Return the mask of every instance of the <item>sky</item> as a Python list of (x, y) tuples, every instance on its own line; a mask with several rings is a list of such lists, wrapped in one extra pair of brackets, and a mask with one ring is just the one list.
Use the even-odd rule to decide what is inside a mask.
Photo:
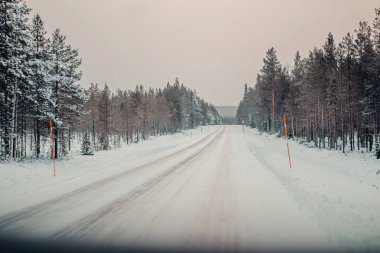
[(297, 49), (305, 57), (314, 47), (323, 45), (328, 33), (332, 32), (337, 42), (348, 32), (354, 32), (360, 20), (372, 23), (374, 16), (374, 9), (380, 7), (380, 0), (58, 0), (27, 0), (28, 6), (32, 8), (32, 16), (39, 12), (50, 35), (55, 28), (60, 28), (73, 48), (78, 48), (81, 56), (83, 76), (80, 84), (86, 88), (92, 83), (98, 83), (102, 88), (105, 82), (112, 90), (121, 89), (132, 89), (141, 84), (147, 87), (164, 87), (167, 82), (173, 83), (176, 77), (185, 85), (197, 91), (198, 95), (214, 105), (237, 106), (242, 97), (244, 83), (253, 86), (262, 66), (266, 51), (273, 46), (281, 63), (291, 68)]

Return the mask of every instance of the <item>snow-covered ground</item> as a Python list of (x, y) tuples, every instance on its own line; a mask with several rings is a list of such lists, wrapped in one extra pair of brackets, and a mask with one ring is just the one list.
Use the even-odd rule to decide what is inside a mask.
[(197, 142), (216, 130), (213, 126), (186, 131), (172, 135), (153, 137), (149, 140), (135, 144), (126, 145), (121, 148), (110, 151), (104, 151), (96, 152), (94, 156), (81, 156), (78, 147), (76, 147), (77, 151), (73, 155), (73, 159), (56, 161), (56, 177), (53, 177), (53, 164), (51, 160), (27, 161), (24, 163), (0, 163), (0, 215), (12, 211), (41, 202), (72, 191), (83, 186), (100, 180), (113, 175), (117, 175), (130, 168), (134, 168), (151, 162), (182, 149), (188, 148), (192, 144)]
[(307, 148), (294, 142), (289, 142), (293, 167), (289, 168), (285, 139), (259, 133), (255, 130), (236, 126), (214, 126), (180, 134), (158, 138), (112, 151), (96, 153), (94, 157), (76, 156), (73, 160), (57, 162), (57, 177), (52, 177), (51, 161), (19, 164), (0, 164), (0, 232), (10, 236), (65, 240), (147, 248), (174, 249), (250, 250), (334, 250), (375, 251), (380, 249), (380, 162), (360, 154), (345, 155), (338, 152)]

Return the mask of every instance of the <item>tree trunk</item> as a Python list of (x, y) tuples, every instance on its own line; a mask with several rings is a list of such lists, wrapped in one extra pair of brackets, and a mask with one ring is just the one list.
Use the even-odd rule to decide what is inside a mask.
[(41, 136), (40, 131), (40, 120), (37, 116), (36, 125), (36, 157), (39, 158), (40, 154), (40, 134)]
[(271, 131), (274, 132), (275, 132), (275, 122), (274, 124), (275, 120), (275, 95), (274, 82), (274, 78), (272, 78), (272, 122)]
[(95, 142), (96, 138), (95, 127), (95, 122), (93, 116), (92, 119), (92, 133), (93, 143), (94, 149), (96, 147), (96, 143)]
[(345, 143), (344, 128), (344, 118), (343, 109), (343, 105), (341, 102), (341, 129), (342, 133), (341, 131), (342, 145), (343, 153), (345, 153)]
[(325, 133), (324, 118), (324, 110), (322, 107), (322, 120), (321, 118), (322, 124), (322, 140), (323, 148), (326, 148), (325, 143)]
[(295, 132), (294, 125), (293, 112), (291, 115), (291, 120), (292, 134), (292, 138), (294, 139)]
[(56, 122), (54, 121), (54, 148), (53, 159), (57, 159), (58, 155), (58, 127)]
[(70, 152), (71, 148), (71, 130), (69, 125), (68, 132), (68, 149)]
[(361, 128), (359, 120), (359, 109), (358, 107), (357, 116), (357, 147), (359, 151), (360, 149), (360, 138)]
[(11, 140), (12, 150), (12, 155), (14, 162), (16, 159), (16, 154), (17, 128), (17, 115), (16, 111), (17, 107), (17, 81), (15, 81), (13, 92), (14, 93), (13, 102), (12, 108), (13, 106), (12, 117), (12, 131), (11, 135), (12, 141)]

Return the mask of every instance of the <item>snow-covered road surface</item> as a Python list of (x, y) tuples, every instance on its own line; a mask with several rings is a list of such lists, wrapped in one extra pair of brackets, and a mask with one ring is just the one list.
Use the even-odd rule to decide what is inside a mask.
[[(339, 250), (374, 251), (380, 249), (380, 175), (371, 172), (377, 164), (372, 159), (368, 162), (349, 156), (345, 159), (341, 154), (305, 148), (295, 143), (290, 144), (293, 161), (293, 169), (288, 168), (285, 140), (259, 134), (254, 130), (245, 129), (244, 135), (241, 126), (218, 126), (173, 142), (162, 144), (162, 149), (146, 148), (143, 157), (118, 154), (107, 159), (114, 169), (94, 171), (95, 176), (68, 177), (53, 184), (47, 179), (42, 180), (39, 189), (31, 192), (27, 185), (13, 191), (14, 197), (5, 196), (12, 192), (4, 190), (0, 194), (0, 233), (15, 237), (70, 241), (143, 248), (234, 251), (255, 250), (287, 251), (294, 250)], [(367, 177), (355, 172), (360, 169), (366, 165)]]

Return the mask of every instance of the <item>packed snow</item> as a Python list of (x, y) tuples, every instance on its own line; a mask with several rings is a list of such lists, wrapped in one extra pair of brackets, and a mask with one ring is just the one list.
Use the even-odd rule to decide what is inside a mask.
[(309, 148), (289, 140), (293, 168), (289, 168), (286, 144), (287, 140), (239, 126), (210, 126), (169, 136), (156, 137), (148, 141), (123, 147), (117, 150), (98, 152), (93, 156), (74, 155), (73, 159), (57, 162), (57, 176), (53, 178), (51, 161), (0, 164), (0, 233), (19, 238), (33, 238), (148, 248), (170, 249), (255, 250), (335, 250), (374, 251), (380, 249), (380, 163), (372, 157), (359, 153), (343, 154), (339, 152)]

